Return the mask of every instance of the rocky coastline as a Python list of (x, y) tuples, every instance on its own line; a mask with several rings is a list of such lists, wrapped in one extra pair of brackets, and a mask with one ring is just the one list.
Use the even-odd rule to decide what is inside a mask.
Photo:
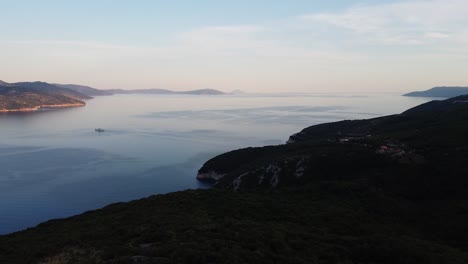
[(41, 109), (55, 109), (62, 108), (81, 107), (86, 106), (86, 103), (82, 102), (83, 103), (77, 103), (61, 104), (47, 105), (43, 105), (32, 107), (23, 108), (11, 109), (0, 109), (0, 113), (19, 112), (32, 112), (37, 111)]

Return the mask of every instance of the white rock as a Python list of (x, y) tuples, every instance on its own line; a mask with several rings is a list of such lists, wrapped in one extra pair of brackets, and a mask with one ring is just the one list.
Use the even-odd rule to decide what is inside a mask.
[(202, 173), (198, 174), (196, 178), (199, 180), (212, 180), (217, 181), (224, 177), (226, 175), (224, 174), (219, 174), (214, 171), (210, 171), (206, 173)]

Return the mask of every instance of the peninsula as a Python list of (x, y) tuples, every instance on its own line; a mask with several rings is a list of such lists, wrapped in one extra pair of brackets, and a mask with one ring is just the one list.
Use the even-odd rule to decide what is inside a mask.
[(47, 83), (39, 82), (33, 82), (11, 83), (0, 82), (0, 112), (22, 112), (35, 111), (46, 108), (58, 108), (84, 106), (87, 104), (82, 100), (90, 99), (92, 97), (67, 89), (58, 87)]

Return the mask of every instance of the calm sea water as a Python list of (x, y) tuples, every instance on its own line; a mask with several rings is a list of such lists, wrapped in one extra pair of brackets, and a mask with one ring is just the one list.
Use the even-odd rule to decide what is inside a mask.
[[(204, 187), (195, 180), (196, 173), (205, 161), (223, 152), (244, 147), (282, 144), (293, 134), (310, 125), (337, 120), (370, 118), (383, 115), (398, 113), (429, 100), (421, 98), (410, 98), (392, 94), (355, 95), (320, 94), (293, 94), (287, 95), (172, 96), (148, 95), (126, 95), (99, 97), (89, 101), (87, 107), (25, 113), (0, 114), (0, 234), (17, 231), (50, 219), (65, 217), (101, 207), (114, 202), (126, 201), (160, 193)], [(95, 133), (94, 128), (103, 128), (107, 132)]]

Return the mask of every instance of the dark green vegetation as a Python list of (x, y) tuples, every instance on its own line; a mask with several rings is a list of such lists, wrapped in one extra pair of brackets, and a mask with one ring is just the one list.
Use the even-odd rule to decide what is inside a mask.
[(423, 91), (413, 92), (406, 94), (404, 95), (406, 96), (421, 97), (440, 97), (447, 98), (459, 96), (468, 94), (468, 87), (435, 87), (431, 89), (426, 91)]
[(468, 263), (468, 177), (466, 171), (468, 167), (468, 95), (440, 102), (433, 102), (411, 109), (403, 114), (367, 120), (346, 121), (310, 127), (293, 136), (287, 145), (244, 149), (221, 155), (207, 162), (200, 171), (200, 175), (219, 177), (215, 189), (178, 192), (111, 206), (66, 219), (50, 221), (28, 230), (0, 237), (0, 263), (389, 263)]
[(82, 100), (92, 98), (90, 97), (72, 90), (59, 87), (47, 83), (39, 82), (25, 82), (8, 84), (10, 83), (0, 82), (0, 111), (33, 111), (43, 107), (57, 107), (82, 106), (86, 104)]
[(261, 192), (236, 193), (224, 190), (208, 190), (188, 191), (156, 196), (128, 203), (112, 205), (106, 208), (63, 220), (49, 221), (33, 229), (0, 238), (0, 263), (53, 263), (135, 263), (135, 259), (145, 260), (149, 263), (389, 263), (467, 263), (466, 244), (466, 204), (458, 201), (429, 201), (411, 202), (403, 198), (393, 198), (380, 190), (364, 183), (328, 181), (300, 188)]

